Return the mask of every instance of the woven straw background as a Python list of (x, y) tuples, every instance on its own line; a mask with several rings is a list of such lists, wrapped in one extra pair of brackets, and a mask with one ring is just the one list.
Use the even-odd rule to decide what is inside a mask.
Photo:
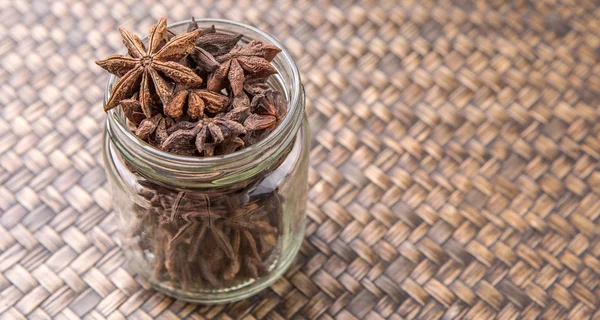
[[(0, 318), (171, 319), (175, 318), (264, 319), (493, 319), (600, 319), (600, 110), (600, 2), (591, 0), (437, 1), (291, 1), (264, 1), (124, 0), (89, 1), (1, 0), (0, 7)], [(116, 27), (122, 25), (143, 35), (161, 15), (173, 21), (191, 17), (222, 17), (251, 23), (278, 37), (295, 57), (303, 77), (313, 135), (306, 239), (294, 266), (269, 289), (248, 300), (226, 306), (199, 306), (182, 303), (151, 290), (145, 281), (130, 272), (115, 239), (116, 223), (101, 161), (102, 97), (107, 74), (92, 62), (123, 49)]]

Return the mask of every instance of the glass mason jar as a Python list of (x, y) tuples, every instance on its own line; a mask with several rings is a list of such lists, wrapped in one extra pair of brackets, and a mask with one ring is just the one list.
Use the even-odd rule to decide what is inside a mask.
[[(140, 140), (131, 132), (121, 108), (112, 109), (108, 113), (103, 143), (103, 156), (111, 188), (114, 208), (118, 217), (121, 245), (132, 268), (147, 279), (155, 289), (182, 300), (198, 303), (223, 303), (243, 299), (267, 287), (285, 272), (298, 252), (304, 236), (309, 142), (309, 129), (304, 110), (305, 99), (297, 67), (284, 49), (272, 62), (279, 73), (270, 77), (270, 84), (282, 91), (289, 105), (287, 114), (277, 128), (261, 141), (228, 155), (209, 157), (192, 157), (175, 155), (161, 151)], [(253, 27), (236, 22), (214, 19), (199, 19), (199, 28), (215, 26), (219, 32), (244, 34), (241, 43), (258, 40), (284, 48), (274, 38)], [(168, 27), (175, 33), (184, 32), (188, 21), (182, 21)], [(106, 102), (117, 78), (110, 76), (105, 97)]]

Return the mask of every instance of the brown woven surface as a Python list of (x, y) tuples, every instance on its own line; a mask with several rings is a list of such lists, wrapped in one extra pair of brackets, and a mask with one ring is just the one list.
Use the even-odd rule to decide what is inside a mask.
[[(180, 317), (232, 319), (338, 318), (401, 319), (535, 319), (600, 319), (600, 122), (600, 10), (597, 0), (507, 1), (401, 1), (354, 1), (302, 1), (254, 2), (166, 0), (160, 1), (4, 0), (0, 2), (0, 296), (0, 318), (172, 319)], [(296, 58), (306, 89), (309, 115), (313, 129), (307, 235), (299, 257), (286, 275), (257, 297), (227, 306), (198, 306), (181, 303), (148, 289), (146, 282), (130, 272), (115, 239), (116, 223), (101, 162), (102, 96), (107, 75), (92, 61), (123, 49), (116, 28), (121, 24), (142, 34), (162, 14), (172, 21), (189, 18), (191, 14), (197, 17), (222, 17), (251, 23), (278, 37)]]

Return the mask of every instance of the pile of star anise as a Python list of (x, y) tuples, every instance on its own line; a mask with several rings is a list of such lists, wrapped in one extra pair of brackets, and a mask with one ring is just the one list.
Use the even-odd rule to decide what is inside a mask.
[[(213, 27), (200, 30), (194, 20), (187, 26), (187, 32), (177, 35), (168, 31), (163, 17), (151, 28), (146, 44), (134, 34), (120, 27), (121, 36), (130, 56), (114, 55), (96, 63), (119, 78), (105, 106), (106, 111), (120, 106), (130, 126), (138, 137), (156, 148), (172, 153), (193, 156), (209, 156), (227, 154), (259, 141), (275, 129), (287, 112), (287, 104), (281, 92), (273, 88), (266, 79), (278, 71), (270, 63), (281, 50), (275, 46), (255, 41), (240, 46), (242, 35), (219, 32)], [(144, 253), (151, 252), (146, 262), (154, 271), (153, 279), (183, 289), (219, 288), (229, 285), (235, 285), (268, 273), (269, 265), (275, 262), (283, 212), (282, 199), (277, 189), (265, 190), (260, 184), (267, 171), (240, 186), (216, 190), (181, 190), (163, 186), (139, 176), (137, 194), (145, 199), (145, 205), (134, 201), (131, 210), (138, 224), (128, 230), (127, 241)]]
[(256, 278), (269, 272), (269, 265), (276, 261), (275, 251), (283, 212), (282, 201), (276, 190), (256, 192), (257, 184), (253, 183), (238, 192), (224, 193), (214, 192), (210, 193), (174, 192), (145, 181), (142, 195), (152, 203), (150, 209), (135, 205), (134, 211), (141, 213), (137, 227), (130, 229), (128, 235), (143, 252), (152, 252), (154, 257), (148, 260), (152, 267), (154, 281), (168, 282), (172, 285), (183, 289), (220, 288), (238, 284), (245, 281)]
[(164, 151), (183, 155), (208, 156), (228, 154), (261, 140), (272, 131), (286, 114), (287, 104), (281, 92), (268, 85), (267, 78), (278, 71), (270, 63), (281, 50), (275, 46), (254, 40), (244, 45), (239, 45), (242, 35), (217, 32), (214, 27), (199, 29), (196, 21), (190, 22), (185, 33), (176, 35), (167, 30), (166, 19), (162, 18), (150, 30), (146, 45), (138, 36), (123, 28), (119, 29), (129, 56), (114, 55), (95, 63), (120, 78), (114, 87), (105, 107), (107, 111), (120, 105), (126, 117), (135, 128), (135, 133), (139, 138)]

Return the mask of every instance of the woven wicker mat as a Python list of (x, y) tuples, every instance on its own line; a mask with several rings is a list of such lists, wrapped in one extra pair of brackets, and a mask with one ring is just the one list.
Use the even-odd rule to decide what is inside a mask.
[[(268, 1), (252, 2), (172, 0), (87, 1), (1, 0), (0, 5), (0, 311), (0, 318), (172, 319), (180, 317), (232, 319), (356, 319), (517, 319), (600, 319), (600, 111), (600, 8), (598, 1), (575, 0), (521, 1), (374, 1)], [(122, 49), (116, 26), (122, 25), (143, 34), (160, 15), (174, 21), (194, 17), (222, 17), (251, 23), (278, 37), (295, 57), (303, 76), (313, 134), (306, 240), (293, 267), (269, 289), (248, 300), (224, 306), (198, 306), (179, 302), (151, 290), (145, 281), (131, 273), (115, 239), (116, 224), (101, 160), (102, 96), (107, 75), (92, 62)]]

